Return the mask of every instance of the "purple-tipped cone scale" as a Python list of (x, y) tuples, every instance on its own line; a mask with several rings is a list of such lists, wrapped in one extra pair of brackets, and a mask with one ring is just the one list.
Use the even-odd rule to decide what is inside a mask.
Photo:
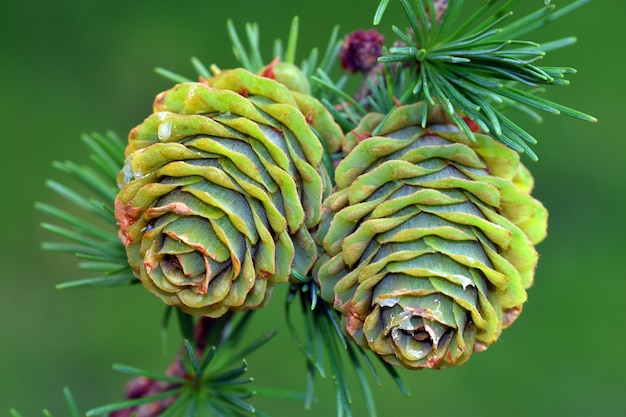
[(120, 189), (115, 205), (120, 237), (125, 244), (130, 265), (145, 287), (169, 305), (176, 306), (189, 314), (218, 317), (230, 310), (244, 310), (260, 307), (267, 303), (273, 286), (288, 280), (292, 267), (307, 274), (318, 255), (311, 233), (321, 221), (321, 205), (331, 189), (329, 175), (322, 163), (324, 147), (337, 150), (343, 134), (331, 117), (315, 99), (292, 92), (274, 80), (255, 75), (242, 69), (223, 71), (202, 83), (182, 83), (158, 95), (154, 104), (154, 113), (130, 132), (125, 164), (117, 179)]
[(443, 368), (463, 363), (476, 351), (481, 351), (497, 340), (503, 330), (517, 318), (527, 297), (526, 289), (531, 285), (538, 256), (534, 246), (546, 236), (547, 212), (541, 203), (531, 197), (532, 177), (515, 152), (486, 135), (477, 133), (475, 142), (461, 132), (439, 107), (429, 114), (427, 127), (421, 127), (422, 104), (398, 107), (387, 118), (380, 114), (368, 114), (356, 129), (347, 135), (344, 144), (345, 157), (336, 168), (336, 190), (324, 203), (324, 217), (316, 238), (324, 250), (314, 269), (324, 299), (341, 312), (345, 329), (360, 346), (370, 349), (389, 363), (411, 369)]

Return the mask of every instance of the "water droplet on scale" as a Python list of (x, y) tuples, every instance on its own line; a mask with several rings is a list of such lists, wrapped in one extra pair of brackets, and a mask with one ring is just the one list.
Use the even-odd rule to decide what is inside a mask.
[(163, 123), (159, 125), (158, 132), (158, 134), (159, 140), (163, 141), (167, 141), (171, 136), (171, 131), (172, 129), (171, 122), (168, 121)]
[(473, 286), (473, 283), (472, 279), (463, 276), (459, 276), (463, 290), (467, 290), (465, 289), (469, 286)]

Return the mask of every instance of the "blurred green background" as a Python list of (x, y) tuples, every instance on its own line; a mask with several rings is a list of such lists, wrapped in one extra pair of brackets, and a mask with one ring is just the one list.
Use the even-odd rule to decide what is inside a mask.
[[(325, 46), (332, 26), (339, 22), (343, 33), (371, 25), (376, 0), (258, 1), (60, 0), (55, 2), (6, 0), (0, 6), (0, 105), (2, 160), (0, 164), (2, 285), (0, 289), (0, 416), (14, 406), (25, 416), (37, 416), (45, 406), (57, 416), (67, 415), (60, 390), (70, 386), (82, 411), (120, 398), (126, 378), (110, 370), (113, 363), (123, 363), (157, 371), (166, 368), (159, 332), (162, 305), (141, 287), (66, 291), (54, 290), (56, 283), (81, 277), (72, 257), (41, 252), (39, 242), (55, 238), (40, 229), (39, 222), (51, 220), (33, 210), (35, 200), (64, 206), (62, 200), (44, 186), (45, 178), (68, 179), (51, 168), (51, 160), (71, 160), (87, 164), (86, 149), (78, 138), (82, 132), (114, 130), (123, 136), (150, 113), (153, 96), (170, 85), (152, 71), (156, 65), (192, 76), (191, 55), (225, 68), (235, 65), (224, 24), (231, 17), (241, 30), (247, 21), (259, 22), (268, 53), (275, 37), (285, 38), (292, 16), (301, 16), (300, 51)], [(536, 177), (536, 195), (550, 210), (549, 238), (539, 246), (541, 260), (524, 314), (487, 352), (475, 355), (464, 367), (442, 371), (400, 372), (413, 395), (406, 399), (385, 376), (381, 389), (375, 389), (380, 416), (626, 416), (626, 338), (623, 324), (626, 289), (625, 254), (626, 171), (624, 49), (626, 2), (596, 1), (535, 34), (539, 41), (575, 34), (580, 40), (575, 46), (549, 54), (546, 65), (570, 65), (580, 70), (569, 87), (548, 90), (548, 97), (597, 116), (600, 122), (596, 125), (566, 118), (548, 116), (542, 125), (528, 127), (539, 138), (537, 163), (525, 159)], [(303, 390), (303, 359), (292, 344), (282, 316), (283, 291), (277, 291), (270, 309), (257, 316), (250, 339), (276, 326), (280, 334), (248, 361), (258, 385)], [(298, 402), (258, 400), (254, 403), (275, 416), (332, 416), (335, 408), (329, 381), (321, 381), (317, 405), (306, 413)], [(405, 25), (399, 5), (393, 2), (381, 26), (388, 35), (391, 24)], [(517, 15), (543, 5), (543, 0), (523, 0)]]

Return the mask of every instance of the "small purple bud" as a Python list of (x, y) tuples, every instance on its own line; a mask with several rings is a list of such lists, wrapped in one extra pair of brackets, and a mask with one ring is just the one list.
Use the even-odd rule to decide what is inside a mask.
[(366, 74), (377, 64), (377, 60), (382, 54), (382, 48), (384, 41), (384, 36), (372, 28), (371, 30), (358, 30), (350, 34), (346, 37), (339, 53), (342, 69), (352, 73), (360, 72)]

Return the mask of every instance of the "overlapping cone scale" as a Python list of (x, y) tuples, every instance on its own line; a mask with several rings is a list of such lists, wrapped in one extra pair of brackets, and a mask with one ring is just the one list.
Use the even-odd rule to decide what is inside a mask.
[[(474, 142), (460, 131), (439, 107), (431, 111), (426, 128), (421, 127), (422, 104), (399, 107), (387, 117), (377, 113), (366, 116), (355, 130), (347, 135), (344, 144), (345, 157), (335, 170), (336, 190), (324, 203), (325, 216), (316, 238), (325, 251), (313, 269), (324, 299), (341, 312), (345, 329), (359, 345), (370, 349), (390, 363), (413, 369), (447, 367), (465, 362), (474, 351), (481, 351), (497, 340), (502, 330), (517, 318), (527, 297), (526, 289), (531, 285), (538, 256), (534, 247), (546, 234), (547, 212), (540, 202), (531, 197), (532, 177), (519, 160), (518, 154), (486, 135), (477, 134)], [(370, 135), (377, 125), (376, 135)]]
[(217, 317), (229, 310), (244, 310), (262, 306), (268, 301), (273, 285), (288, 280), (292, 267), (307, 273), (318, 255), (311, 233), (321, 221), (321, 204), (331, 188), (329, 176), (322, 162), (324, 147), (338, 148), (343, 133), (315, 99), (298, 97), (278, 82), (238, 69), (223, 72), (201, 83), (182, 83), (158, 95), (154, 103), (154, 113), (130, 132), (125, 164), (117, 179), (120, 189), (115, 205), (120, 237), (126, 246), (129, 263), (145, 287), (169, 305), (177, 306), (191, 314)]

